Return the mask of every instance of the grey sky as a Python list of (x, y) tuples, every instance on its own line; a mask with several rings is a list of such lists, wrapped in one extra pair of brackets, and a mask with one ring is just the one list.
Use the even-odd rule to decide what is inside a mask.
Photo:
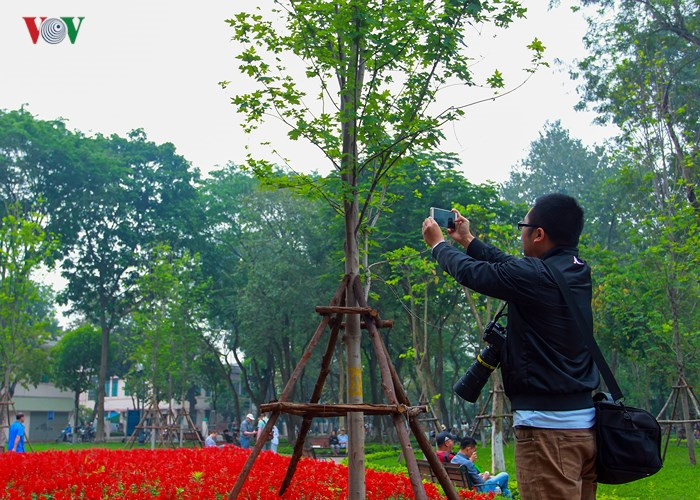
[[(178, 151), (204, 172), (230, 161), (243, 162), (246, 143), (257, 152), (256, 144), (273, 136), (292, 163), (301, 170), (327, 171), (327, 163), (306, 144), (285, 141), (285, 130), (271, 123), (256, 136), (244, 136), (229, 98), (237, 88), (243, 88), (244, 80), (236, 75), (235, 46), (230, 40), (231, 30), (224, 20), (245, 7), (268, 4), (264, 1), (214, 0), (199, 2), (152, 0), (147, 1), (27, 0), (0, 4), (0, 41), (6, 49), (4, 69), (0, 83), (0, 108), (13, 109), (27, 102), (30, 111), (42, 118), (66, 117), (69, 127), (86, 132), (125, 133), (132, 128), (144, 128), (153, 141), (175, 143)], [(560, 66), (539, 70), (523, 88), (501, 99), (469, 108), (465, 119), (446, 128), (447, 141), (442, 149), (459, 153), (466, 175), (474, 182), (505, 180), (510, 167), (525, 156), (529, 142), (535, 138), (547, 120), (559, 120), (587, 144), (600, 141), (610, 132), (591, 124), (592, 114), (572, 111), (577, 99), (574, 84)], [(483, 77), (497, 68), (504, 73), (509, 88), (522, 81), (529, 54), (524, 48), (536, 35), (547, 47), (546, 60), (560, 59), (567, 62), (584, 55), (581, 39), (586, 29), (583, 17), (562, 6), (548, 13), (545, 0), (529, 1), (529, 18), (498, 34), (469, 32), (469, 49), (477, 60), (474, 70)], [(51, 46), (41, 39), (33, 45), (22, 16), (82, 16), (86, 17), (74, 45), (67, 40)], [(493, 95), (489, 89), (455, 89), (450, 98), (462, 104)], [(222, 79), (234, 82), (225, 92), (216, 83)]]

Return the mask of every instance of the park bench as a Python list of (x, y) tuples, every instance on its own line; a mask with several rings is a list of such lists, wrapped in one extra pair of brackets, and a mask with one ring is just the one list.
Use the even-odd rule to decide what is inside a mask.
[(302, 450), (302, 457), (309, 458), (311, 458), (315, 460), (326, 461), (331, 461), (333, 460), (329, 457), (321, 457), (317, 456), (317, 455), (314, 448), (306, 447), (305, 446)]
[(308, 438), (308, 442), (311, 448), (316, 449), (330, 449), (329, 438), (328, 436), (314, 436)]
[[(307, 438), (308, 446), (313, 449), (316, 453), (320, 452), (325, 455), (332, 452), (329, 441), (329, 436), (311, 436)], [(339, 453), (343, 454), (346, 452), (345, 448), (341, 448)]]
[[(456, 487), (461, 488), (473, 489), (474, 486), (465, 468), (462, 466), (456, 464), (446, 463), (441, 463), (447, 474), (450, 479)], [(418, 466), (422, 479), (436, 483), (439, 482), (437, 477), (432, 470), (427, 460), (417, 460)]]
[(183, 437), (183, 441), (193, 441), (198, 443), (202, 443), (205, 441), (204, 440), (199, 433), (200, 432), (194, 431), (184, 431), (182, 435)]

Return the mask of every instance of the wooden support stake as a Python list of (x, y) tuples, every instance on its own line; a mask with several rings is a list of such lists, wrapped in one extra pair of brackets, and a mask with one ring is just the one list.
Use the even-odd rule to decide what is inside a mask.
[[(392, 328), (394, 323), (393, 320), (375, 320), (376, 327), (381, 329), (384, 328)], [(362, 329), (367, 330), (367, 323), (363, 321), (362, 321), (360, 325), (361, 330)], [(346, 323), (342, 323), (341, 325), (341, 329), (345, 329), (346, 325)]]
[(378, 316), (378, 311), (369, 307), (359, 307), (321, 306), (317, 306), (315, 309), (317, 313), (326, 316), (333, 314), (368, 314), (372, 317)]
[[(279, 401), (286, 402), (293, 392), (296, 382), (300, 377), (314, 349), (318, 343), (324, 330), (330, 321), (330, 316), (324, 316), (308, 344), (305, 351), (286, 384)], [(260, 439), (257, 440), (255, 445), (241, 471), (229, 495), (229, 500), (235, 500), (238, 496), (249, 473), (267, 437), (278, 417), (280, 413), (273, 413), (264, 429)], [(331, 300), (330, 305), (335, 306), (343, 302), (350, 275), (345, 275), (342, 280), (340, 285)]]
[[(393, 413), (392, 418), (405, 458), (410, 480), (412, 485), (416, 500), (420, 500), (427, 499), (427, 497), (418, 466), (403, 419), (399, 414)], [(365, 319), (371, 339), (377, 358), (382, 378), (382, 386), (389, 402), (389, 403), (397, 405), (398, 401), (391, 376), (388, 358), (387, 360), (386, 352), (382, 347), (381, 337), (378, 330), (374, 324), (371, 316), (367, 315)], [(362, 291), (359, 276), (356, 276), (353, 282), (353, 286), (356, 298), (361, 306), (367, 306)]]
[[(409, 425), (432, 470), (446, 495), (449, 500), (459, 500), (459, 496), (453, 484), (439, 460), (430, 442), (424, 433), (419, 423), (415, 417), (408, 417)], [(381, 345), (386, 358), (389, 362), (389, 367), (394, 386), (399, 402), (409, 406), (410, 402), (404, 390), (397, 372), (388, 354), (388, 351), (382, 339), (380, 338)]]
[[(332, 359), (343, 316), (339, 314), (335, 316), (332, 323), (332, 327), (326, 350), (322, 359), (321, 369), (311, 397), (311, 403), (317, 403), (320, 399), (325, 380), (330, 371), (329, 367)], [(297, 467), (298, 462), (302, 455), (304, 443), (307, 435), (311, 427), (312, 419), (310, 416), (305, 416), (303, 420), (289, 465), (278, 494), (282, 496), (290, 484)]]
[(251, 451), (248, 459), (244, 465), (229, 496), (229, 500), (236, 499), (245, 481), (251, 470), (255, 460), (260, 453), (267, 440), (269, 435), (270, 435), (279, 415), (279, 412), (273, 412), (267, 422), (261, 434), (256, 441), (255, 445)]
[(361, 412), (373, 415), (379, 415), (394, 414), (399, 415), (414, 416), (427, 411), (427, 406), (409, 406), (402, 404), (380, 404), (366, 403), (344, 404), (321, 404), (286, 402), (271, 402), (273, 403), (262, 404), (260, 408), (262, 412), (276, 411), (288, 413), (308, 418), (318, 417), (319, 418), (324, 418), (340, 416), (353, 412)]

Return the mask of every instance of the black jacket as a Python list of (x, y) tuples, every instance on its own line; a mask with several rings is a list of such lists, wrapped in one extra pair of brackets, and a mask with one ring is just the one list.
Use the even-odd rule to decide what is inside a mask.
[(527, 257), (515, 258), (474, 238), (465, 253), (443, 242), (433, 248), (433, 254), (442, 268), (460, 283), (473, 290), (508, 302), (507, 338), (501, 354), (501, 364), (505, 393), (510, 398), (512, 410), (573, 410), (593, 407), (591, 393), (599, 385), (599, 375), (591, 356), (573, 326), (573, 318), (553, 277), (541, 261), (546, 260), (548, 266), (559, 269), (569, 285), (575, 301), (586, 316), (591, 317), (591, 275), (589, 266), (578, 258), (576, 247), (556, 247), (540, 258)]

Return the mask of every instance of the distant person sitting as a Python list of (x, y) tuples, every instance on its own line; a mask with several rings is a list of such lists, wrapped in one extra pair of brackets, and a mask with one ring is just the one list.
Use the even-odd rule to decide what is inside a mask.
[(455, 455), (453, 449), (455, 442), (455, 436), (447, 432), (442, 432), (437, 435), (436, 440), (438, 448), (437, 455), (440, 461), (444, 463), (449, 463)]
[(224, 430), (222, 435), (225, 443), (228, 444), (233, 444), (234, 442), (234, 437), (230, 430), (228, 428), (224, 429)]
[(335, 430), (332, 430), (330, 435), (329, 438), (329, 446), (334, 456), (339, 455), (340, 451), (340, 445), (338, 437)]
[(218, 434), (219, 433), (215, 430), (211, 430), (211, 431), (207, 437), (206, 437), (204, 445), (206, 447), (222, 447), (217, 445), (217, 441), (216, 441)]
[(346, 450), (348, 445), (348, 436), (346, 433), (344, 428), (341, 428), (338, 437), (339, 446), (340, 450)]
[(481, 474), (473, 462), (477, 459), (476, 447), (477, 445), (476, 440), (468, 436), (462, 439), (460, 445), (460, 451), (452, 458), (451, 463), (465, 466), (472, 482), (478, 492), (493, 492), (498, 493), (497, 488), (500, 488), (500, 493), (507, 498), (512, 498), (512, 494), (508, 488), (508, 484), (509, 476), (506, 472), (502, 472), (495, 476), (491, 476), (487, 470)]

